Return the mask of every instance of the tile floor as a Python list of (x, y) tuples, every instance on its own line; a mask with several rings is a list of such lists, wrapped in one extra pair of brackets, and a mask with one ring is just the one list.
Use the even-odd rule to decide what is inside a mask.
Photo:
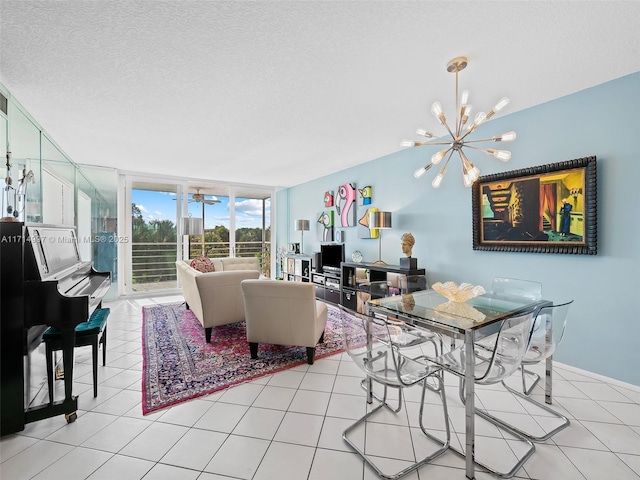
[[(111, 308), (108, 329), (107, 367), (99, 367), (99, 397), (93, 398), (89, 347), (77, 351), (74, 393), (79, 395), (78, 421), (67, 425), (62, 416), (29, 424), (22, 433), (3, 437), (0, 442), (0, 477), (4, 480), (37, 479), (145, 480), (300, 479), (375, 479), (377, 475), (342, 441), (341, 432), (367, 409), (363, 392), (359, 387), (360, 373), (345, 353), (317, 361), (313, 366), (305, 365), (145, 416), (141, 415), (141, 306), (179, 300), (176, 296), (151, 298), (122, 300), (105, 305)], [(517, 472), (516, 479), (640, 479), (640, 388), (612, 381), (561, 365), (556, 365), (554, 381), (554, 407), (571, 418), (571, 426), (537, 446), (533, 457)], [(366, 451), (376, 456), (382, 469), (391, 473), (401, 469), (416, 453), (435, 448), (417, 428), (420, 389), (408, 389), (402, 415), (383, 414), (353, 435), (359, 443), (366, 437)], [(479, 404), (522, 426), (538, 430), (553, 425), (553, 419), (527, 402), (520, 401), (500, 387), (476, 388)], [(521, 444), (494, 426), (480, 419), (476, 421), (477, 457), (501, 465), (523, 450)], [(463, 458), (449, 452), (410, 475), (407, 479), (465, 479)], [(445, 377), (454, 445), (464, 444), (464, 410), (457, 396), (456, 378)], [(441, 436), (444, 424), (437, 395), (427, 396), (426, 424)], [(484, 472), (477, 472), (477, 479), (495, 478)], [(542, 399), (542, 390), (538, 389), (535, 397)]]

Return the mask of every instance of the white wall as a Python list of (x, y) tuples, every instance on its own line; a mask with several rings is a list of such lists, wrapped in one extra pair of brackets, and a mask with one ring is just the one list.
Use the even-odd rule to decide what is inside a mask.
[[(462, 185), (460, 169), (452, 163), (440, 189), (434, 190), (430, 182), (437, 172), (430, 171), (422, 179), (413, 179), (413, 171), (428, 162), (436, 147), (409, 149), (279, 192), (277, 247), (285, 246), (290, 241), (298, 241), (299, 232), (293, 231), (293, 219), (312, 218), (323, 210), (323, 192), (346, 182), (355, 182), (357, 187), (373, 185), (373, 205), (393, 213), (394, 229), (384, 231), (382, 238), (382, 257), (389, 263), (397, 263), (401, 255), (400, 236), (405, 232), (412, 232), (417, 240), (412, 253), (419, 261), (419, 267), (427, 269), (430, 281), (464, 281), (489, 287), (494, 276), (525, 278), (542, 282), (544, 297), (554, 301), (576, 299), (570, 314), (567, 334), (555, 357), (558, 361), (640, 386), (640, 318), (636, 283), (640, 265), (640, 216), (637, 209), (640, 202), (640, 144), (639, 140), (640, 76), (639, 72), (536, 107), (492, 120), (477, 130), (484, 137), (515, 129), (519, 138), (508, 146), (514, 156), (507, 165), (480, 153), (469, 158), (479, 166), (483, 175), (596, 155), (598, 171), (598, 254), (594, 256), (559, 254), (483, 252), (472, 250), (471, 190)], [(358, 240), (355, 228), (344, 229), (347, 258), (356, 249), (363, 252), (365, 262), (377, 259), (378, 240)], [(312, 233), (304, 237), (306, 253), (320, 250)], [(474, 92), (476, 111), (491, 107), (482, 104), (482, 92)], [(425, 107), (425, 127), (436, 128), (433, 119)]]

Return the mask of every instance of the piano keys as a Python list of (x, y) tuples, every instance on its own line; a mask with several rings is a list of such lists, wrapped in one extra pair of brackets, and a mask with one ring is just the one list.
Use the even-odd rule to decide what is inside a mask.
[[(74, 227), (12, 222), (1, 222), (0, 227), (0, 349), (1, 361), (0, 370), (1, 396), (0, 410), (1, 435), (23, 430), (25, 424), (45, 418), (64, 414), (68, 422), (75, 420), (77, 407), (77, 397), (72, 395), (75, 327), (82, 322), (87, 321), (95, 309), (99, 308), (111, 284), (109, 272), (97, 272), (90, 263), (81, 261)], [(63, 360), (65, 375), (65, 399), (36, 406), (29, 406), (28, 395), (29, 360), (30, 354), (41, 342), (41, 334), (49, 326), (55, 326), (61, 330), (63, 338)]]

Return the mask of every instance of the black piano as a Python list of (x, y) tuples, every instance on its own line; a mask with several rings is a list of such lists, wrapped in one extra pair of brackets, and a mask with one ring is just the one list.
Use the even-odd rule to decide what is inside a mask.
[[(77, 398), (72, 395), (74, 347), (75, 341), (75, 327), (82, 322), (87, 321), (95, 309), (99, 307), (111, 284), (109, 272), (96, 272), (91, 263), (81, 261), (74, 227), (14, 222), (0, 222), (0, 384), (0, 410), (1, 436), (23, 430), (26, 424), (38, 420), (64, 414), (68, 422), (76, 420)], [(40, 344), (42, 332), (50, 325), (60, 329), (63, 340), (63, 360), (65, 391), (65, 399), (33, 406), (28, 405), (28, 390), (30, 354)]]

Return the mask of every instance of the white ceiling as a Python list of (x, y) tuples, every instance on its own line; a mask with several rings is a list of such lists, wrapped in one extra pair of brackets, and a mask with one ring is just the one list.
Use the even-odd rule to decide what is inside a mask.
[(461, 88), (469, 88), (474, 111), (487, 110), (504, 94), (512, 99), (503, 114), (521, 110), (640, 70), (640, 2), (636, 1), (303, 1), (90, 1), (0, 1), (0, 81), (76, 163), (107, 165), (126, 170), (261, 185), (290, 186), (395, 152), (402, 138), (413, 138), (416, 127), (437, 128), (429, 109), (432, 101), (441, 100), (445, 113), (453, 111), (455, 77), (446, 71), (446, 63), (455, 56), (466, 55), (470, 64), (460, 76)]

